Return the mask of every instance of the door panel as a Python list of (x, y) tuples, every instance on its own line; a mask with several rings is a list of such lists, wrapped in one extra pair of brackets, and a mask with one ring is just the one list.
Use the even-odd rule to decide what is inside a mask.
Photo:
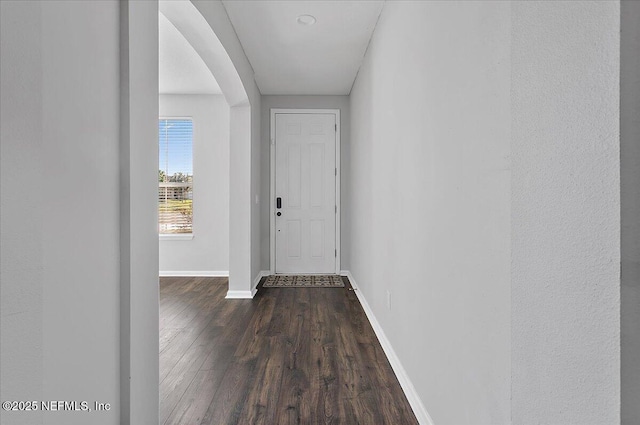
[(336, 265), (335, 249), (336, 213), (336, 175), (335, 171), (336, 157), (336, 118), (334, 114), (297, 113), (285, 114), (278, 113), (275, 117), (275, 147), (276, 163), (275, 172), (276, 180), (274, 197), (282, 199), (282, 208), (276, 209), (275, 223), (276, 227), (276, 253), (275, 257), (276, 273), (334, 273)]
[(292, 220), (285, 220), (286, 225), (287, 247), (287, 258), (297, 259), (301, 257), (301, 247), (302, 243), (301, 236), (301, 220), (290, 219)]
[(310, 152), (310, 167), (309, 172), (310, 178), (309, 197), (310, 199), (309, 208), (322, 208), (324, 201), (323, 183), (325, 178), (323, 171), (325, 169), (324, 152), (325, 146), (322, 144), (314, 143), (309, 146)]
[(287, 167), (287, 179), (285, 191), (286, 191), (285, 204), (290, 209), (297, 209), (301, 208), (302, 189), (301, 185), (302, 181), (301, 154), (301, 146), (293, 144), (288, 144), (287, 149), (287, 154), (285, 166)]

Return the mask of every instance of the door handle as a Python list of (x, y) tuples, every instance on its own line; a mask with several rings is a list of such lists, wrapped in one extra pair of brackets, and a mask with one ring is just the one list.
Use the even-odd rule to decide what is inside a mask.
[(279, 209), (282, 207), (282, 202), (281, 197), (277, 197), (276, 200), (276, 208)]

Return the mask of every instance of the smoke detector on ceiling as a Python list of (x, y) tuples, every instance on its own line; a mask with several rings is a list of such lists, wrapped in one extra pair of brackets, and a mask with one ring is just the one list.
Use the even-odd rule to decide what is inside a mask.
[(316, 23), (317, 21), (315, 17), (311, 15), (305, 14), (301, 15), (299, 15), (296, 19), (297, 23), (301, 25), (310, 26)]

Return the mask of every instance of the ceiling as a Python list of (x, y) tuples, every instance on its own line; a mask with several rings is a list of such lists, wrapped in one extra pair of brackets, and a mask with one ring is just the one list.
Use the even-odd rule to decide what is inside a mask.
[(222, 94), (220, 88), (212, 74), (204, 62), (191, 45), (169, 20), (161, 13), (159, 13), (159, 94)]
[[(384, 3), (376, 0), (327, 0), (323, 1), (291, 0), (222, 0), (225, 8), (254, 71), (256, 82), (262, 94), (321, 95), (344, 95), (349, 94)], [(300, 25), (295, 18), (303, 14), (313, 15), (317, 21), (314, 25)]]

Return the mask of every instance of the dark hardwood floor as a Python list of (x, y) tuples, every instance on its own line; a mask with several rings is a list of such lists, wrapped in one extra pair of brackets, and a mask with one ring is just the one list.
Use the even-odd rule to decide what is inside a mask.
[(418, 424), (386, 357), (356, 297), (345, 278), (346, 288), (259, 288), (254, 300), (226, 300), (227, 278), (160, 278), (160, 424), (197, 425), (263, 424), (268, 425), (302, 424), (391, 425)]

